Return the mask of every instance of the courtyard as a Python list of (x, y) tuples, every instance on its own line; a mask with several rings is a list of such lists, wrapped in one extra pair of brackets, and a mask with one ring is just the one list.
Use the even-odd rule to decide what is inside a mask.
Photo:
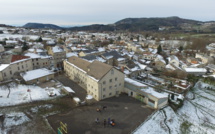
[[(143, 122), (146, 120), (149, 115), (151, 115), (153, 111), (155, 110), (148, 107), (137, 100), (124, 94), (122, 94), (118, 97), (114, 97), (103, 100), (98, 102), (91, 105), (81, 106), (79, 106), (67, 112), (54, 115), (47, 117), (48, 121), (56, 133), (57, 133), (57, 129), (60, 125), (60, 122), (66, 123), (67, 125), (68, 134), (126, 134), (130, 133)], [(116, 120), (115, 121), (115, 126), (113, 127), (107, 124), (104, 127), (104, 119), (108, 122), (108, 118)], [(95, 123), (95, 118), (98, 118), (100, 123)], [(108, 107), (106, 109), (102, 109), (103, 105), (104, 106)], [(101, 112), (97, 112), (98, 107), (100, 110), (101, 108)]]

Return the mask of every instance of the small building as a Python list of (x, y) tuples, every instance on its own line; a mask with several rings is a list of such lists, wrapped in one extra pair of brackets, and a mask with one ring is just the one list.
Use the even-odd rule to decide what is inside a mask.
[(125, 83), (124, 92), (128, 93), (128, 95), (133, 97), (136, 98), (142, 102), (147, 104), (149, 106), (156, 109), (159, 108), (163, 107), (163, 106), (167, 105), (168, 101), (168, 95), (166, 94), (164, 94), (154, 91), (154, 89), (148, 86), (137, 81), (133, 80), (129, 78), (125, 78)]
[(71, 95), (75, 94), (75, 92), (69, 87), (64, 86), (62, 89), (66, 94)]
[(198, 75), (202, 75), (206, 74), (207, 70), (204, 68), (185, 68), (186, 73), (196, 75), (197, 76)]
[(54, 72), (52, 72), (52, 71), (45, 68), (40, 68), (42, 69), (38, 69), (25, 72), (20, 74), (26, 83), (27, 84), (33, 84), (47, 81), (54, 78)]

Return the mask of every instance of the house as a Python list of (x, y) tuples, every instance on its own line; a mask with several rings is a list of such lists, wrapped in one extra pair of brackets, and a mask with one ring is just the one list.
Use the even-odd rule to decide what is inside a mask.
[(161, 55), (157, 55), (156, 59), (154, 61), (154, 65), (156, 66), (154, 66), (156, 69), (161, 71), (165, 69), (166, 65), (166, 63), (162, 56)]
[(60, 68), (60, 70), (63, 66), (63, 60), (66, 59), (66, 51), (63, 51), (65, 50), (61, 47), (59, 46), (55, 46), (53, 47), (49, 47), (48, 52), (48, 54), (52, 56), (53, 58), (53, 63), (55, 68)]
[(158, 109), (166, 105), (167, 105), (168, 101), (168, 95), (166, 94), (159, 93), (157, 92), (152, 88), (148, 86), (137, 81), (133, 80), (129, 78), (125, 78), (125, 85), (124, 92), (128, 94), (128, 95), (138, 99), (142, 102), (147, 104), (149, 106), (153, 108)]
[(179, 67), (179, 60), (177, 56), (173, 55), (172, 54), (169, 58), (168, 56), (168, 63), (174, 66)]
[(97, 61), (90, 62), (74, 56), (71, 57), (67, 59), (69, 60), (64, 60), (64, 69), (67, 76), (72, 80), (78, 83), (86, 90), (88, 94), (93, 96), (94, 98), (95, 99), (99, 101), (100, 100), (119, 95), (122, 91), (124, 86), (124, 74), (112, 66), (109, 65), (101, 62)]
[(215, 74), (215, 64), (208, 64), (206, 67), (210, 73)]
[(40, 68), (42, 69), (39, 69), (28, 71), (21, 73), (20, 74), (22, 78), (23, 78), (27, 85), (28, 84), (34, 84), (44, 82), (54, 78), (54, 72), (52, 72), (52, 71), (45, 68)]
[(0, 44), (0, 52), (4, 52), (5, 50), (2, 44)]
[(125, 64), (127, 61), (127, 59), (125, 58), (116, 51), (109, 51), (111, 52), (107, 52), (101, 55), (102, 59), (103, 57), (105, 61), (106, 59), (106, 63), (112, 66), (119, 66), (119, 64)]
[(195, 59), (196, 58), (200, 58), (202, 60), (202, 64), (209, 64), (207, 63), (211, 64), (214, 63), (214, 58), (206, 54), (196, 53)]
[(31, 58), (27, 56), (16, 55), (12, 55), (9, 59), (10, 59), (10, 63), (6, 64), (1, 64), (0, 67), (0, 81), (9, 80), (13, 78), (15, 73), (23, 72), (28, 71), (33, 69), (32, 62)]
[(198, 76), (199, 75), (203, 75), (207, 73), (207, 70), (204, 68), (185, 68), (185, 72), (189, 74), (192, 74)]

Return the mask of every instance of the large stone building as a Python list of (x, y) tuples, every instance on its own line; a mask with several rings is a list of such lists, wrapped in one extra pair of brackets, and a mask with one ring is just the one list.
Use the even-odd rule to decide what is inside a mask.
[(64, 68), (65, 72), (70, 79), (75, 81), (77, 82), (85, 88), (88, 94), (92, 95), (96, 100), (100, 100), (114, 96), (116, 96), (120, 94), (123, 90), (124, 86), (124, 74), (116, 69), (114, 67), (104, 63), (98, 61), (94, 61), (91, 63), (80, 58), (73, 56), (68, 59), (69, 60), (64, 60)]

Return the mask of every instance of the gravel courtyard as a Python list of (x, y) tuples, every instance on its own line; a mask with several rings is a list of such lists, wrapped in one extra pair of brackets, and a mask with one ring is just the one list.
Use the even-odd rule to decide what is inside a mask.
[[(66, 113), (63, 113), (47, 117), (48, 120), (50, 124), (57, 133), (57, 129), (60, 125), (60, 121), (67, 124), (68, 128), (68, 134), (129, 134), (144, 121), (154, 110), (141, 103), (137, 100), (131, 97), (129, 97), (125, 94), (123, 94), (118, 97), (114, 97), (106, 99), (89, 106), (80, 106), (73, 109)], [(109, 119), (107, 118), (114, 119), (116, 123), (117, 124), (113, 127), (109, 125), (104, 126), (104, 119), (108, 120)], [(99, 124), (96, 124), (95, 121), (96, 118), (99, 118), (100, 122)], [(97, 112), (96, 110), (97, 108), (101, 108), (101, 112)], [(102, 108), (103, 106), (107, 106), (107, 107), (104, 111)]]

